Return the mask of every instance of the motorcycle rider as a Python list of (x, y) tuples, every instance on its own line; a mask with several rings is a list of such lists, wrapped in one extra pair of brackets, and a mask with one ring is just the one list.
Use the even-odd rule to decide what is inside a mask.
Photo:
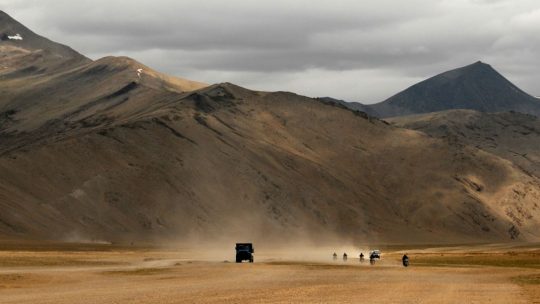
[(403, 266), (407, 267), (409, 264), (409, 258), (406, 253), (405, 253), (402, 258), (402, 260)]
[(360, 262), (363, 262), (364, 260), (364, 254), (362, 253), (360, 253), (359, 258), (360, 258)]
[(336, 261), (337, 259), (337, 253), (334, 252), (333, 256), (333, 260)]
[(347, 260), (347, 255), (345, 252), (343, 255), (343, 261), (346, 262)]

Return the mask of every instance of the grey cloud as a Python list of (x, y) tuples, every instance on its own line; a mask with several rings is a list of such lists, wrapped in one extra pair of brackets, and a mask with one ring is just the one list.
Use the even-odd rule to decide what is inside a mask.
[[(540, 95), (536, 84), (540, 79), (536, 55), (540, 50), (540, 4), (535, 0), (510, 1), (506, 0), (412, 0), (408, 1), (374, 0), (364, 1), (342, 0), (331, 1), (285, 0), (266, 1), (230, 0), (183, 1), (161, 0), (152, 1), (102, 0), (89, 1), (45, 0), (0, 0), (0, 7), (40, 34), (69, 45), (94, 58), (110, 54), (131, 56), (159, 70), (180, 76), (205, 81), (229, 81), (259, 89), (278, 89), (296, 91), (310, 96), (327, 95), (351, 100), (368, 101), (379, 101), (395, 93), (416, 81), (451, 68), (481, 60), (490, 63), (531, 94)], [(344, 75), (357, 79), (345, 80)]]

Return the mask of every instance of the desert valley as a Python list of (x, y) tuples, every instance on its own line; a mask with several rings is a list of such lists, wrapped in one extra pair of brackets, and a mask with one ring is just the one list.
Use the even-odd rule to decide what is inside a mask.
[[(0, 303), (335, 303), (540, 303), (540, 121), (540, 101), (517, 87), (487, 63), (478, 62), (431, 77), (379, 103), (368, 105), (328, 97), (312, 98), (285, 91), (272, 92), (252, 90), (228, 82), (213, 84), (166, 75), (128, 57), (110, 56), (93, 60), (69, 47), (40, 36), (0, 10)], [(255, 263), (234, 264), (236, 242), (253, 242)], [(359, 262), (358, 254), (380, 248), (383, 257), (373, 265)], [(349, 253), (349, 261), (331, 261), (333, 252)], [(411, 257), (411, 267), (400, 266), (403, 253)]]

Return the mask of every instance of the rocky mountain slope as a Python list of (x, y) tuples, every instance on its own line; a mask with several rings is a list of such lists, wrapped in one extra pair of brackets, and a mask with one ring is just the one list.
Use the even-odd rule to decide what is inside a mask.
[(336, 104), (284, 92), (256, 92), (226, 83), (209, 86), (160, 74), (131, 59), (107, 57), (93, 62), (86, 59), (49, 69), (32, 69), (20, 74), (27, 66), (13, 64), (8, 72), (0, 74), (0, 237), (66, 240), (99, 240), (125, 242), (201, 239), (216, 239), (266, 241), (335, 241), (424, 242), (435, 243), (522, 240), (540, 241), (540, 180), (504, 158), (469, 145), (457, 144), (416, 131), (400, 128)]
[(90, 62), (90, 60), (69, 47), (52, 41), (36, 34), (26, 27), (15, 20), (0, 9), (0, 72), (4, 77), (15, 76), (21, 76), (27, 74), (32, 74), (55, 71), (64, 67), (73, 66)]
[(470, 110), (451, 110), (447, 111), (398, 117), (386, 120), (399, 126), (424, 132), (434, 137), (445, 139), (453, 144), (470, 145), (499, 156), (516, 164), (528, 173), (540, 177), (540, 122), (536, 116), (512, 112), (486, 113)]

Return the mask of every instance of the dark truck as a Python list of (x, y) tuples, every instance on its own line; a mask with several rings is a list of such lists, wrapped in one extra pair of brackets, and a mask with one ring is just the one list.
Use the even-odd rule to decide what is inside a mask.
[(236, 252), (236, 263), (240, 263), (245, 260), (247, 260), (251, 263), (253, 263), (253, 257), (254, 249), (252, 243), (236, 243), (236, 248), (235, 246)]

